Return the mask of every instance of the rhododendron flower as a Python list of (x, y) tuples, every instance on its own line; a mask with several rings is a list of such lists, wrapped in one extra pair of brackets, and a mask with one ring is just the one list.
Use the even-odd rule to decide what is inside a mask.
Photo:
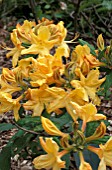
[(75, 111), (75, 113), (77, 116), (78, 117), (83, 120), (82, 130), (84, 131), (86, 127), (86, 123), (92, 121), (100, 120), (103, 119), (107, 119), (105, 118), (107, 117), (102, 114), (97, 114), (97, 110), (95, 106), (96, 105), (91, 104), (93, 103), (85, 104), (84, 106), (80, 106), (76, 103), (75, 102), (71, 102), (72, 105)]
[(38, 138), (40, 139), (40, 142), (43, 148), (47, 153), (48, 154), (39, 156), (33, 160), (34, 167), (37, 169), (43, 169), (41, 168), (50, 169), (52, 168), (54, 170), (61, 170), (61, 168), (65, 168), (65, 161), (63, 161), (62, 162), (61, 157), (67, 153), (67, 152), (68, 151), (64, 150), (60, 152), (57, 151), (59, 151), (59, 147), (56, 142), (51, 139), (53, 138), (46, 138), (46, 141), (44, 141), (42, 137)]
[(2, 71), (2, 75), (1, 73), (0, 79), (1, 91), (3, 92), (7, 92), (11, 94), (17, 91), (20, 91), (21, 89), (21, 87), (19, 87), (19, 83), (17, 79), (16, 80), (16, 76), (13, 71), (8, 69), (9, 68), (3, 68)]
[(42, 112), (49, 103), (50, 102), (54, 99), (53, 98), (47, 90), (48, 86), (46, 85), (41, 86), (39, 89), (31, 89), (29, 88), (26, 92), (26, 99), (28, 100), (27, 102), (23, 104), (23, 107), (27, 110), (33, 110), (33, 116), (39, 116), (43, 113)]
[(81, 79), (79, 80), (72, 80), (71, 83), (72, 86), (77, 89), (77, 88), (82, 87), (84, 89), (85, 93), (85, 95), (90, 97), (90, 98), (94, 103), (98, 105), (100, 104), (100, 100), (96, 94), (96, 93), (98, 90), (98, 89), (103, 82), (104, 82), (106, 78), (99, 79), (99, 75), (100, 73), (98, 69), (94, 70), (91, 70), (88, 74), (86, 78), (82, 73), (78, 67), (75, 72), (76, 72), (76, 75)]
[(17, 64), (18, 60), (18, 59), (21, 55), (21, 51), (25, 48), (21, 45), (22, 43), (18, 38), (16, 30), (13, 30), (13, 33), (11, 33), (11, 39), (12, 41), (15, 46), (14, 48), (8, 48), (6, 49), (11, 51), (7, 53), (6, 56), (8, 59), (11, 55), (13, 57), (12, 60), (12, 64), (14, 68)]
[(97, 67), (101, 65), (103, 65), (103, 63), (99, 62), (99, 60), (94, 56), (90, 53), (90, 49), (87, 45), (81, 46), (82, 45), (77, 45), (75, 49), (73, 50), (72, 55), (73, 60), (76, 64), (77, 65), (75, 66), (80, 68), (82, 73), (85, 75), (87, 75), (91, 69)]
[(20, 106), (21, 106), (19, 102), (22, 98), (22, 96), (21, 96), (16, 99), (12, 99), (12, 96), (8, 93), (7, 93), (0, 91), (0, 114), (5, 113), (3, 112), (7, 112), (13, 110), (15, 119), (17, 121), (19, 119), (19, 115), (18, 112), (20, 108)]
[[(62, 62), (62, 59), (57, 56), (56, 57), (49, 55), (47, 55), (43, 57), (39, 57), (37, 60), (37, 66), (33, 68), (35, 70), (29, 73), (29, 77), (31, 80), (30, 82), (33, 87), (37, 87), (42, 85), (46, 83), (47, 84), (51, 84), (55, 83), (62, 84), (62, 80), (61, 76), (64, 71), (64, 66)], [(56, 77), (57, 72), (59, 77)]]
[(89, 146), (86, 148), (93, 152), (97, 154), (101, 160), (99, 164), (98, 170), (106, 170), (106, 165), (112, 167), (112, 137), (110, 137), (110, 138), (105, 144), (105, 145), (100, 144), (99, 147), (100, 148), (96, 148), (92, 146)]
[(30, 44), (31, 42), (30, 43), (31, 39), (30, 33), (32, 29), (36, 26), (36, 23), (32, 21), (25, 20), (23, 24), (21, 26), (18, 22), (16, 26), (16, 27), (15, 31), (16, 29), (17, 35), (18, 37), (21, 42), (24, 43)]
[(68, 135), (64, 133), (59, 130), (50, 120), (42, 116), (41, 118), (42, 124), (43, 127), (46, 132), (51, 135), (62, 136), (63, 137)]
[(37, 27), (33, 30), (30, 32), (31, 39), (31, 43), (32, 45), (27, 49), (22, 50), (21, 54), (23, 55), (24, 54), (40, 54), (40, 56), (42, 56), (46, 54), (47, 55), (48, 55), (50, 51), (54, 46), (58, 45), (62, 45), (63, 42), (66, 36), (66, 32), (67, 32), (63, 25), (63, 22), (62, 21), (57, 24), (58, 25), (53, 24), (47, 25), (42, 25), (42, 24), (38, 27)]

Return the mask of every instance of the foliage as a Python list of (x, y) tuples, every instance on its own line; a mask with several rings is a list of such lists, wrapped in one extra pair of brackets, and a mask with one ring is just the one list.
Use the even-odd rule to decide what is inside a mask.
[[(112, 167), (112, 161), (110, 155), (112, 155), (112, 137), (106, 135), (106, 127), (109, 125), (105, 115), (101, 113), (97, 113), (97, 107), (99, 107), (101, 103), (99, 95), (109, 97), (105, 90), (111, 87), (111, 72), (112, 66), (111, 55), (112, 49), (111, 45), (107, 46), (105, 44), (102, 34), (99, 35), (97, 39), (97, 46), (96, 48), (91, 44), (82, 39), (79, 39), (77, 33), (73, 40), (66, 40), (67, 34), (67, 30), (64, 26), (63, 20), (55, 24), (51, 21), (43, 17), (37, 24), (35, 22), (26, 20), (21, 24), (18, 23), (11, 33), (11, 40), (14, 45), (13, 48), (5, 47), (9, 51), (6, 55), (7, 58), (12, 57), (12, 69), (3, 68), (0, 77), (0, 83), (1, 87), (0, 94), (0, 108), (1, 115), (11, 110), (14, 115), (14, 120), (9, 124), (0, 124), (1, 131), (8, 130), (17, 126), (18, 130), (16, 133), (9, 141), (0, 154), (0, 169), (9, 170), (11, 158), (17, 154), (26, 160), (29, 154), (36, 169), (48, 169), (53, 168), (59, 170), (63, 168), (66, 169), (70, 169), (70, 157), (76, 152), (80, 160), (80, 165), (76, 162), (80, 170), (91, 169), (92, 161), (86, 162), (85, 155), (85, 150), (94, 153), (99, 157), (98, 168), (100, 170), (105, 169), (106, 165)], [(54, 3), (54, 1), (46, 2), (45, 8), (49, 9), (50, 3)], [(104, 89), (104, 91), (100, 90), (101, 85)], [(4, 166), (4, 158), (7, 163)], [(69, 48), (69, 43), (73, 47)], [(78, 44), (75, 43), (78, 38)]]

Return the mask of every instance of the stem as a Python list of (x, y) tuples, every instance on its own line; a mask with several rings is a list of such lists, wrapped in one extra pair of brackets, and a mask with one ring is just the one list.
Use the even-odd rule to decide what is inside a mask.
[(35, 7), (36, 5), (35, 0), (30, 0), (30, 4), (32, 12), (36, 22), (36, 25), (38, 23), (37, 14), (36, 16)]
[(17, 127), (17, 128), (29, 133), (37, 135), (41, 135), (43, 133), (38, 133), (31, 130), (28, 130), (18, 125), (15, 121), (11, 120), (11, 123)]

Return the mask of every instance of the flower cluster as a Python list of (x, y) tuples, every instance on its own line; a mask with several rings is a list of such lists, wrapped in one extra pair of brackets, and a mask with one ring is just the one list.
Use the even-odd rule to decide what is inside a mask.
[[(106, 132), (106, 127), (103, 120), (107, 119), (105, 115), (97, 113), (97, 109), (96, 106), (99, 106), (101, 101), (97, 94), (101, 84), (105, 81), (106, 78), (99, 78), (100, 74), (99, 67), (105, 65), (96, 58), (98, 51), (95, 51), (96, 56), (92, 54), (88, 45), (78, 45), (71, 51), (67, 43), (72, 43), (72, 41), (65, 41), (67, 30), (64, 26), (64, 24), (61, 20), (57, 25), (47, 19), (43, 18), (37, 25), (33, 22), (25, 20), (23, 25), (18, 24), (11, 34), (11, 39), (14, 45), (14, 48), (6, 48), (10, 51), (6, 54), (7, 58), (12, 57), (12, 64), (13, 68), (10, 70), (7, 68), (3, 68), (0, 78), (0, 83), (1, 87), (0, 92), (0, 114), (12, 110), (16, 121), (20, 119), (19, 111), (21, 106), (26, 110), (32, 110), (32, 116), (40, 116), (43, 128), (49, 136), (60, 136), (60, 147), (53, 139), (53, 137), (46, 137), (45, 140), (40, 136), (40, 144), (47, 154), (45, 155), (41, 155), (34, 159), (33, 163), (36, 169), (43, 169), (41, 168), (59, 170), (66, 167), (66, 162), (60, 159), (63, 155), (73, 152), (78, 152), (81, 161), (79, 169), (82, 170), (88, 170), (92, 169), (90, 164), (84, 161), (83, 152), (85, 148), (97, 154), (101, 160), (98, 170), (106, 169), (106, 165), (112, 167), (112, 162), (111, 158), (112, 154), (112, 138), (109, 139), (105, 145), (100, 144), (98, 148), (88, 145), (89, 142), (103, 137)], [(64, 114), (65, 110), (71, 116), (73, 123), (72, 135), (69, 133), (65, 133), (58, 129), (52, 121), (47, 118), (43, 117), (43, 112), (45, 109), (50, 116)], [(102, 120), (100, 124), (92, 136), (86, 137), (85, 133), (87, 122)], [(103, 48), (103, 39), (101, 35), (97, 38), (98, 49)], [(80, 129), (78, 127), (78, 119), (82, 120), (82, 125)], [(14, 96), (15, 92), (18, 94), (16, 99)]]

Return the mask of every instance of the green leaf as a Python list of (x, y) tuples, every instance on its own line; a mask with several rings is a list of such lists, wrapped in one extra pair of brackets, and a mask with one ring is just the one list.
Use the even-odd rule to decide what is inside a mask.
[(101, 120), (99, 121), (95, 121), (89, 122), (87, 123), (85, 136), (88, 137), (92, 135), (93, 135), (93, 134), (98, 126), (99, 126), (101, 122), (104, 122), (107, 127), (110, 123), (106, 120)]
[(7, 146), (3, 148), (0, 154), (0, 170), (10, 170), (11, 164), (11, 147), (9, 146)]
[(64, 169), (69, 170), (70, 162), (70, 156), (72, 155), (69, 154), (67, 154), (63, 156), (62, 159), (62, 160), (66, 162), (66, 168)]
[(103, 136), (105, 137), (89, 142), (92, 144), (96, 144), (101, 145), (99, 144), (104, 144), (109, 140), (110, 136)]
[[(94, 153), (88, 150), (84, 150), (83, 152), (84, 158), (85, 161), (89, 163), (92, 167), (93, 170), (97, 170), (98, 169), (99, 161), (99, 160), (98, 156)], [(78, 167), (80, 166), (80, 161), (78, 153), (75, 153), (74, 156), (77, 168)], [(93, 145), (95, 147), (99, 147), (97, 145)]]
[(73, 120), (72, 119), (70, 115), (66, 112), (64, 114), (58, 117), (51, 117), (51, 121), (53, 121), (56, 126), (60, 129), (65, 125), (67, 125), (68, 124), (69, 127), (69, 124), (67, 123), (69, 123)]
[(12, 129), (16, 127), (10, 123), (1, 123), (0, 126), (0, 132), (7, 131)]
[(104, 90), (98, 92), (98, 95), (100, 95), (108, 97), (112, 94), (111, 93), (109, 90), (110, 87), (112, 87), (112, 73), (111, 71), (109, 75), (106, 75), (106, 79), (104, 83), (102, 84), (100, 88)]
[(79, 43), (82, 45), (87, 45), (90, 49), (91, 54), (94, 54), (92, 55), (97, 56), (95, 52), (95, 50), (94, 46), (85, 41), (81, 39), (78, 39)]
[(23, 149), (28, 146), (28, 144), (32, 137), (34, 137), (34, 135), (33, 134), (25, 133), (23, 137), (22, 135), (21, 137), (14, 140), (13, 143), (12, 148), (11, 148), (14, 152), (14, 154), (19, 154), (22, 150)]

